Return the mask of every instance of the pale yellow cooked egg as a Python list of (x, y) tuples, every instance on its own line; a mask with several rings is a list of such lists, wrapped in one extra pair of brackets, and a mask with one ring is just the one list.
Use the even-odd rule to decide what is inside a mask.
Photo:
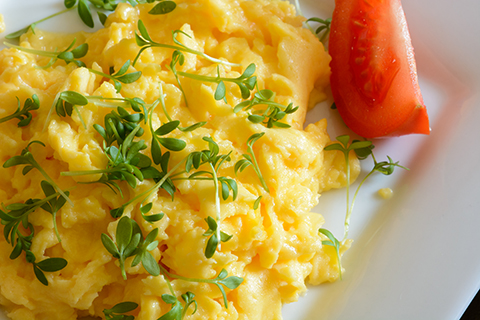
[(0, 33), (4, 32), (6, 27), (3, 14), (0, 14)]
[[(105, 248), (100, 238), (103, 232), (114, 239), (118, 220), (110, 216), (110, 210), (119, 207), (154, 185), (154, 181), (146, 179), (133, 189), (124, 181), (119, 183), (122, 194), (101, 183), (83, 184), (99, 179), (100, 175), (64, 176), (61, 172), (105, 169), (108, 161), (103, 150), (103, 138), (94, 130), (93, 124), (104, 125), (104, 117), (113, 109), (94, 103), (76, 107), (71, 116), (61, 117), (50, 110), (57, 94), (64, 91), (75, 91), (87, 96), (142, 98), (148, 105), (158, 101), (161, 89), (165, 96), (165, 107), (171, 117), (185, 127), (204, 120), (207, 124), (191, 132), (172, 131), (168, 136), (185, 140), (187, 148), (171, 154), (169, 170), (192, 152), (209, 148), (203, 137), (210, 137), (218, 144), (221, 154), (230, 154), (230, 160), (222, 164), (217, 176), (235, 179), (238, 186), (238, 199), (221, 199), (219, 227), (233, 238), (223, 243), (211, 259), (205, 257), (207, 217), (215, 217), (217, 209), (213, 180), (177, 180), (174, 199), (162, 189), (147, 198), (153, 205), (152, 213), (164, 213), (164, 218), (154, 223), (145, 222), (139, 210), (141, 198), (125, 208), (124, 215), (137, 221), (144, 235), (158, 227), (158, 247), (151, 251), (153, 258), (173, 274), (189, 278), (212, 279), (224, 268), (229, 275), (243, 278), (242, 284), (234, 290), (225, 288), (229, 308), (224, 307), (222, 294), (214, 284), (168, 279), (177, 298), (188, 291), (194, 293), (199, 308), (192, 316), (193, 306), (188, 309), (186, 319), (281, 319), (282, 304), (296, 301), (307, 289), (306, 285), (337, 280), (339, 273), (334, 247), (321, 245), (326, 238), (317, 232), (324, 222), (322, 215), (310, 211), (318, 204), (320, 192), (346, 186), (344, 154), (322, 150), (330, 142), (325, 120), (303, 127), (307, 109), (324, 98), (330, 72), (329, 65), (330, 58), (317, 38), (307, 29), (302, 27), (303, 18), (296, 15), (294, 7), (289, 2), (273, 0), (179, 0), (175, 10), (165, 15), (147, 14), (154, 4), (131, 6), (122, 2), (109, 17), (105, 27), (95, 33), (53, 34), (37, 29), (22, 36), (19, 44), (24, 47), (48, 51), (63, 50), (76, 38), (76, 46), (86, 42), (90, 47), (83, 60), (87, 68), (59, 61), (49, 68), (38, 68), (50, 62), (48, 58), (11, 48), (0, 51), (0, 119), (15, 112), (18, 100), (22, 104), (35, 93), (41, 104), (28, 127), (17, 127), (18, 119), (0, 123), (0, 163), (20, 154), (30, 141), (41, 141), (45, 147), (37, 143), (30, 145), (29, 150), (35, 159), (62, 190), (69, 190), (71, 203), (66, 203), (58, 213), (56, 221), (61, 242), (57, 239), (51, 214), (41, 208), (29, 214), (29, 220), (35, 232), (31, 249), (37, 262), (52, 257), (64, 258), (69, 263), (63, 270), (46, 273), (48, 287), (38, 281), (24, 253), (12, 261), (9, 257), (13, 247), (0, 235), (0, 303), (12, 320), (71, 320), (89, 316), (103, 318), (103, 310), (125, 301), (135, 302), (140, 306), (132, 312), (136, 320), (155, 320), (168, 312), (172, 306), (162, 299), (162, 295), (172, 293), (164, 276), (152, 276), (140, 265), (131, 268), (131, 258), (126, 261), (127, 280), (123, 280), (118, 261)], [(86, 68), (109, 73), (110, 66), (117, 70), (128, 60), (133, 61), (140, 49), (134, 40), (140, 18), (154, 42), (172, 44), (172, 30), (182, 30), (177, 39), (186, 46), (215, 58), (242, 65), (215, 64), (197, 55), (186, 53), (184, 65), (177, 65), (177, 70), (188, 73), (233, 78), (240, 76), (247, 66), (254, 62), (259, 89), (270, 89), (277, 94), (274, 100), (285, 105), (292, 103), (300, 109), (284, 119), (292, 128), (270, 128), (248, 121), (246, 111), (234, 113), (232, 108), (243, 100), (237, 85), (226, 83), (226, 101), (214, 99), (216, 84), (180, 76), (185, 98), (169, 66), (173, 50), (162, 48), (148, 48), (127, 72), (141, 71), (142, 75), (136, 82), (125, 84), (118, 94), (112, 81), (96, 74)], [(40, 184), (45, 178), (36, 168), (23, 175), (23, 165), (0, 169), (0, 202), (5, 206), (45, 197)], [(258, 132), (266, 133), (252, 145), (258, 165), (270, 192), (264, 189), (252, 166), (235, 175), (234, 166), (247, 152), (247, 138)], [(168, 120), (160, 105), (152, 116), (152, 125), (155, 130)], [(147, 124), (141, 123), (146, 132), (139, 139), (144, 139), (149, 147), (141, 152), (149, 156), (152, 136)], [(360, 170), (356, 159), (351, 159), (352, 181)], [(261, 195), (259, 206), (254, 210), (254, 204)]]
[(378, 190), (378, 194), (384, 199), (390, 199), (393, 195), (393, 190), (390, 188), (382, 188)]

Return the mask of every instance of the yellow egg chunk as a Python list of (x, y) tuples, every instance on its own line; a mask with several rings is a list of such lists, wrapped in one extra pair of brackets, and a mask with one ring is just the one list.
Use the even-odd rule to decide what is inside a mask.
[(390, 199), (393, 195), (393, 190), (390, 188), (382, 188), (378, 190), (378, 194), (384, 199)]
[(4, 18), (3, 14), (0, 14), (0, 33), (4, 32), (6, 27), (5, 24)]
[[(0, 217), (4, 236), (0, 236), (0, 303), (11, 320), (71, 320), (89, 317), (104, 319), (112, 307), (126, 301), (134, 304), (127, 312), (139, 320), (153, 320), (184, 307), (185, 319), (281, 319), (281, 305), (298, 300), (310, 284), (335, 281), (340, 276), (335, 248), (321, 244), (327, 238), (318, 231), (324, 223), (323, 215), (311, 212), (323, 191), (343, 187), (347, 184), (343, 153), (323, 150), (331, 142), (326, 129), (326, 119), (303, 128), (308, 108), (327, 96), (330, 57), (317, 37), (301, 25), (305, 18), (296, 15), (294, 6), (283, 0), (178, 0), (174, 10), (161, 16), (148, 13), (158, 2), (133, 5), (122, 3), (109, 15), (104, 28), (92, 33), (60, 34), (34, 29), (21, 36), (19, 46), (0, 51), (0, 202)], [(87, 49), (67, 61), (32, 52)], [(361, 167), (353, 153), (350, 158), (351, 181), (357, 177)], [(7, 118), (25, 106), (32, 107), (26, 115)], [(347, 239), (341, 247), (341, 254), (351, 245)]]

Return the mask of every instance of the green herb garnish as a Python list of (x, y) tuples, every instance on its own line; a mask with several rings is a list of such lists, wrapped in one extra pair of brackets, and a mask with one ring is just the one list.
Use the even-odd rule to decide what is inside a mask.
[(155, 15), (166, 14), (172, 11), (177, 7), (174, 1), (166, 0), (103, 0), (78, 0), (78, 5), (76, 0), (65, 0), (65, 6), (69, 9), (73, 9), (76, 5), (79, 16), (86, 26), (93, 28), (94, 26), (93, 15), (89, 3), (95, 7), (103, 25), (106, 19), (106, 15), (101, 11), (114, 11), (116, 8), (119, 2), (127, 2), (133, 6), (144, 3), (152, 3), (156, 1), (162, 1), (149, 11), (149, 14)]
[[(223, 163), (226, 161), (230, 161), (230, 153), (225, 155), (220, 155), (218, 144), (210, 137), (203, 137), (203, 140), (208, 142), (209, 149), (207, 150), (192, 152), (187, 158), (185, 166), (185, 171), (188, 173), (192, 168), (199, 169), (200, 166), (205, 164), (209, 166), (211, 170), (200, 170), (191, 174), (187, 179), (198, 180), (212, 180), (214, 184), (215, 203), (216, 215), (215, 219), (211, 218), (211, 220), (207, 218), (207, 222), (209, 226), (209, 230), (204, 235), (210, 237), (205, 250), (205, 254), (208, 259), (212, 257), (221, 241), (228, 241), (231, 237), (226, 234), (222, 236), (222, 233), (218, 225), (221, 221), (219, 181), (222, 187), (222, 197), (225, 201), (229, 196), (231, 189), (233, 199), (234, 201), (238, 193), (236, 182), (232, 179), (222, 177), (218, 177), (218, 171)], [(208, 221), (214, 220), (215, 224)]]
[(268, 186), (267, 186), (259, 167), (253, 150), (253, 144), (266, 133), (263, 132), (254, 134), (248, 138), (247, 143), (247, 154), (243, 154), (244, 159), (239, 160), (235, 165), (234, 169), (236, 174), (242, 171), (249, 166), (252, 166), (266, 192), (270, 193)]
[(308, 22), (315, 22), (320, 24), (314, 32), (322, 43), (325, 43), (330, 32), (330, 28), (332, 19), (331, 18), (325, 19), (321, 19), (317, 17), (313, 17), (308, 19), (305, 23), (308, 25)]
[(93, 124), (94, 128), (103, 138), (107, 146), (111, 146), (115, 141), (118, 146), (122, 145), (130, 134), (135, 130), (135, 137), (143, 136), (144, 130), (139, 124), (144, 120), (144, 115), (141, 113), (129, 113), (123, 108), (117, 106), (117, 110), (113, 110), (103, 118), (105, 127), (103, 127), (98, 124)]
[(235, 289), (243, 282), (243, 278), (235, 276), (231, 276), (227, 277), (229, 273), (223, 268), (218, 275), (213, 279), (209, 279), (189, 278), (174, 274), (169, 272), (161, 265), (160, 266), (161, 272), (164, 276), (165, 279), (170, 278), (177, 279), (190, 282), (205, 283), (213, 284), (218, 287), (223, 297), (225, 307), (228, 308), (228, 304), (226, 294), (224, 287), (231, 289)]
[(125, 260), (129, 257), (134, 256), (131, 266), (136, 266), (141, 262), (146, 271), (152, 275), (157, 276), (160, 274), (159, 265), (150, 252), (158, 246), (158, 241), (155, 239), (158, 233), (158, 228), (156, 228), (149, 233), (144, 240), (141, 230), (135, 220), (125, 216), (120, 219), (117, 224), (115, 241), (106, 234), (101, 234), (101, 239), (104, 246), (113, 257), (119, 259), (120, 268), (123, 277), (126, 281), (127, 277), (125, 267)]
[(127, 60), (121, 68), (116, 73), (113, 68), (110, 68), (110, 74), (106, 74), (102, 72), (92, 69), (88, 70), (93, 73), (104, 77), (109, 79), (113, 81), (117, 93), (121, 91), (122, 87), (121, 83), (128, 84), (132, 83), (136, 81), (141, 77), (142, 73), (141, 71), (137, 71), (129, 73), (127, 73), (128, 69), (130, 66), (130, 60)]
[(235, 106), (233, 112), (237, 113), (242, 110), (247, 111), (257, 106), (262, 105), (268, 106), (266, 109), (257, 109), (248, 114), (248, 120), (254, 123), (261, 123), (270, 128), (276, 127), (281, 128), (288, 128), (291, 126), (283, 122), (280, 122), (286, 115), (291, 114), (298, 110), (299, 107), (294, 107), (292, 102), (287, 107), (274, 101), (276, 93), (267, 89), (262, 90), (258, 90), (254, 95), (251, 100), (246, 100), (240, 103)]
[(12, 114), (8, 116), (4, 117), (0, 119), (0, 123), (1, 123), (17, 118), (19, 121), (17, 125), (19, 127), (25, 127), (30, 123), (32, 119), (32, 114), (29, 112), (40, 108), (40, 103), (37, 95), (33, 93), (32, 98), (27, 98), (24, 103), (23, 109), (20, 109), (20, 101), (17, 96), (17, 110)]
[[(84, 106), (91, 103), (101, 107), (110, 108), (116, 108), (117, 112), (113, 111), (104, 118), (105, 128), (98, 124), (93, 125), (95, 129), (105, 140), (108, 146), (117, 141), (118, 145), (124, 141), (126, 137), (142, 120), (146, 122), (147, 111), (145, 102), (139, 98), (106, 98), (99, 96), (85, 96), (80, 93), (73, 91), (65, 91), (57, 93), (45, 123), (46, 126), (54, 109), (59, 117), (72, 116), (73, 109), (76, 111), (84, 127), (86, 126), (76, 106)], [(124, 108), (130, 108), (139, 114), (130, 114)], [(139, 128), (136, 136), (140, 136), (144, 133), (143, 128)]]
[(88, 51), (88, 44), (85, 43), (73, 48), (76, 42), (75, 38), (70, 45), (64, 50), (59, 52), (55, 51), (46, 51), (27, 48), (15, 45), (5, 42), (3, 43), (8, 47), (13, 48), (23, 52), (51, 58), (50, 61), (44, 66), (39, 67), (43, 69), (49, 68), (52, 65), (59, 60), (63, 60), (66, 64), (73, 63), (79, 67), (85, 67), (85, 65), (82, 61), (77, 59), (84, 57)]
[[(152, 104), (150, 115), (150, 120), (151, 118), (151, 114), (154, 108), (158, 102), (160, 102), (164, 114), (168, 120), (170, 122), (174, 121), (169, 114), (166, 108), (165, 102), (164, 97), (165, 99), (165, 94), (163, 93), (163, 89), (161, 85), (159, 86), (159, 90), (160, 92), (159, 97), (153, 105)], [(201, 121), (203, 122), (198, 122), (193, 124), (186, 127), (184, 127), (178, 126), (177, 129), (183, 132), (190, 132), (195, 130), (203, 126), (208, 122), (204, 121)]]
[(140, 34), (135, 33), (136, 44), (141, 48), (134, 60), (132, 65), (135, 66), (135, 65), (143, 51), (149, 48), (157, 47), (170, 49), (190, 53), (197, 55), (214, 63), (223, 64), (233, 66), (240, 66), (240, 65), (221, 60), (210, 56), (202, 52), (191, 49), (184, 45), (176, 39), (176, 34), (181, 33), (189, 37), (189, 35), (180, 30), (176, 30), (172, 32), (173, 38), (175, 45), (163, 44), (153, 41), (148, 32), (142, 20), (138, 20), (138, 30)]
[(156, 222), (162, 219), (164, 215), (164, 213), (152, 214), (147, 215), (151, 210), (153, 206), (153, 205), (151, 202), (147, 204), (140, 207), (140, 211), (142, 216), (144, 220), (150, 223)]
[[(374, 147), (371, 141), (364, 141), (354, 140), (349, 145), (350, 137), (347, 135), (337, 136), (338, 142), (332, 143), (324, 148), (325, 151), (336, 150), (341, 151), (344, 155), (346, 166), (346, 201), (347, 209), (344, 226), (345, 231), (344, 234), (344, 240), (348, 238), (349, 223), (351, 215), (353, 211), (355, 200), (363, 183), (375, 172), (379, 172), (385, 175), (389, 175), (393, 173), (395, 167), (398, 167), (409, 170), (395, 162), (387, 155), (389, 161), (377, 162), (373, 154), (372, 150)], [(371, 155), (374, 161), (374, 167), (362, 180), (356, 190), (351, 203), (349, 195), (350, 187), (350, 166), (349, 157), (351, 151), (354, 151), (361, 160), (365, 159)]]
[(170, 178), (173, 174), (183, 163), (186, 158), (182, 161), (178, 162), (175, 166), (168, 171), (168, 166), (169, 154), (168, 152), (163, 155), (165, 160), (162, 160), (161, 164), (162, 172), (159, 171), (152, 167), (146, 168), (143, 172), (145, 178), (152, 178), (155, 180), (156, 184), (150, 188), (143, 192), (142, 192), (119, 207), (114, 209), (110, 210), (111, 217), (117, 218), (121, 217), (126, 207), (139, 199), (143, 199), (142, 202), (143, 202), (152, 194), (162, 188), (166, 191), (173, 196), (175, 188)]
[(104, 146), (104, 153), (108, 159), (108, 163), (106, 169), (91, 170), (85, 171), (70, 171), (61, 173), (62, 176), (75, 176), (97, 174), (102, 174), (102, 176), (97, 182), (106, 184), (120, 190), (119, 186), (113, 181), (118, 180), (124, 180), (133, 188), (135, 188), (137, 184), (137, 180), (142, 182), (144, 178), (141, 170), (151, 167), (151, 159), (147, 156), (139, 152), (147, 148), (144, 140), (132, 141), (138, 131), (142, 127), (138, 126), (133, 130), (132, 130), (122, 143), (117, 147), (113, 145), (109, 146)]
[(339, 273), (339, 278), (342, 279), (342, 268), (341, 264), (340, 247), (340, 243), (333, 235), (329, 230), (322, 228), (321, 227), (318, 231), (326, 236), (330, 240), (323, 240), (321, 244), (331, 246), (335, 248), (338, 265)]
[(66, 260), (62, 258), (48, 258), (41, 261), (37, 262), (35, 257), (31, 251), (26, 251), (26, 260), (33, 265), (34, 273), (36, 277), (40, 282), (46, 286), (48, 286), (48, 281), (44, 273), (45, 272), (54, 272), (62, 270), (68, 264)]
[[(174, 151), (179, 151), (183, 150), (186, 146), (186, 142), (180, 139), (169, 137), (163, 137), (170, 133), (179, 127), (180, 121), (171, 119), (166, 111), (166, 109), (164, 101), (164, 97), (161, 85), (160, 86), (160, 95), (156, 102), (152, 106), (149, 110), (149, 126), (152, 137), (151, 146), (151, 152), (152, 158), (155, 164), (160, 164), (162, 161), (162, 155), (161, 146), (169, 150)], [(153, 128), (152, 117), (154, 111), (159, 102), (162, 106), (163, 110), (167, 117), (169, 121), (165, 123), (156, 129)]]
[(67, 194), (60, 189), (56, 183), (52, 180), (41, 166), (37, 163), (32, 154), (29, 150), (30, 146), (36, 143), (41, 145), (45, 147), (45, 145), (42, 141), (34, 140), (29, 143), (22, 151), (20, 155), (15, 156), (7, 160), (3, 165), (4, 168), (7, 168), (19, 165), (25, 165), (22, 172), (24, 176), (33, 169), (37, 169), (44, 177), (48, 183), (53, 186), (58, 193), (62, 195), (69, 204), (73, 206), (73, 202), (69, 198)]
[[(55, 233), (59, 242), (61, 242), (61, 239), (58, 230), (56, 221), (56, 217), (59, 210), (63, 207), (67, 200), (58, 193), (58, 197), (50, 197), (57, 194), (55, 188), (51, 184), (46, 181), (41, 181), (41, 187), (48, 201), (41, 206), (41, 208), (53, 215), (52, 216), (54, 228)], [(69, 192), (68, 191), (64, 193), (68, 196)]]
[(160, 2), (149, 11), (149, 14), (156, 15), (166, 14), (172, 12), (176, 7), (176, 2), (169, 0), (64, 0), (65, 9), (34, 22), (26, 27), (5, 36), (6, 39), (16, 39), (31, 29), (34, 34), (36, 25), (40, 23), (72, 10), (77, 9), (78, 15), (84, 24), (90, 28), (94, 28), (94, 20), (90, 4), (95, 8), (99, 19), (104, 26), (108, 16), (103, 11), (111, 12), (115, 10), (119, 2), (127, 2), (133, 6), (136, 6), (137, 4)]
[(231, 82), (236, 84), (240, 90), (243, 99), (247, 99), (251, 96), (251, 92), (255, 87), (257, 78), (253, 75), (256, 69), (255, 64), (251, 63), (239, 77), (235, 78), (220, 77), (219, 72), (217, 66), (217, 75), (216, 77), (204, 75), (200, 75), (186, 72), (176, 71), (176, 75), (178, 75), (200, 81), (207, 82), (217, 83), (217, 87), (215, 91), (214, 96), (215, 100), (226, 100), (226, 89), (225, 82)]
[(54, 108), (58, 116), (62, 117), (71, 116), (74, 109), (75, 110), (84, 128), (86, 129), (86, 125), (76, 105), (80, 105), (82, 106), (88, 104), (88, 100), (81, 94), (74, 91), (64, 91), (58, 93), (55, 98), (44, 125), (45, 129), (51, 115), (52, 110)]
[(197, 310), (198, 306), (196, 300), (194, 300), (195, 295), (189, 291), (181, 295), (182, 300), (184, 301), (184, 306), (182, 304), (174, 294), (175, 293), (169, 294), (163, 294), (161, 297), (164, 302), (172, 305), (170, 310), (159, 318), (156, 320), (182, 320), (185, 316), (190, 305), (194, 305), (194, 309), (192, 313), (193, 315)]
[[(209, 229), (202, 236), (210, 236), (205, 249), (205, 256), (208, 258), (212, 258), (220, 242), (225, 242), (229, 241), (232, 237), (232, 235), (229, 235), (219, 230), (217, 223), (214, 218), (209, 216), (204, 220), (207, 222)], [(219, 232), (220, 233), (220, 237), (216, 234)]]
[[(17, 259), (24, 250), (26, 256), (26, 260), (33, 265), (34, 273), (39, 281), (44, 285), (48, 285), (48, 281), (43, 272), (53, 272), (61, 270), (67, 265), (67, 261), (62, 258), (50, 258), (37, 262), (35, 256), (31, 250), (32, 243), (35, 231), (33, 226), (29, 221), (29, 215), (38, 209), (41, 208), (52, 214), (54, 221), (54, 226), (57, 237), (61, 242), (56, 225), (56, 214), (66, 201), (53, 187), (48, 181), (42, 181), (41, 184), (46, 197), (43, 199), (29, 199), (23, 203), (16, 203), (5, 206), (0, 212), (0, 216), (1, 224), (4, 225), (4, 236), (7, 242), (14, 246), (9, 259)], [(19, 231), (21, 226), (24, 231)], [(68, 195), (68, 191), (64, 193)]]
[(134, 320), (134, 316), (124, 314), (135, 310), (138, 306), (138, 304), (134, 302), (127, 301), (116, 304), (116, 305), (110, 309), (104, 309), (103, 311), (106, 320)]
[[(174, 1), (166, 0), (160, 0), (160, 2), (153, 7), (148, 13), (154, 15), (160, 15), (167, 14), (171, 12), (176, 8), (176, 4)], [(152, 1), (148, 1), (149, 3), (154, 2)]]
[(255, 201), (253, 205), (253, 209), (256, 210), (257, 210), (261, 202), (263, 196), (259, 196)]

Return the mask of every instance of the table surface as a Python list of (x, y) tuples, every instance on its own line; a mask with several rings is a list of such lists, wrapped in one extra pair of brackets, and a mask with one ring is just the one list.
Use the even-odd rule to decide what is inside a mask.
[(480, 292), (478, 292), (467, 309), (463, 315), (460, 320), (480, 320)]

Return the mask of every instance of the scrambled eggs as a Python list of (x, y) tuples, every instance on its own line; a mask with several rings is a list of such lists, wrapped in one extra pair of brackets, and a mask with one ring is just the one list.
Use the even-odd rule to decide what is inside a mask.
[[(10, 318), (16, 320), (69, 320), (87, 316), (105, 317), (103, 311), (128, 300), (139, 305), (130, 313), (138, 320), (157, 319), (169, 312), (174, 304), (165, 295), (175, 296), (183, 306), (182, 294), (193, 292), (196, 303), (185, 309), (186, 319), (281, 319), (281, 304), (296, 301), (306, 290), (306, 283), (315, 284), (337, 280), (339, 273), (335, 249), (321, 244), (326, 238), (317, 231), (325, 221), (320, 214), (309, 212), (318, 202), (320, 192), (345, 186), (345, 167), (343, 154), (322, 151), (329, 141), (324, 120), (302, 129), (308, 107), (324, 99), (329, 77), (329, 57), (322, 45), (309, 30), (302, 28), (303, 17), (296, 16), (294, 7), (287, 2), (274, 0), (179, 0), (174, 11), (164, 15), (148, 14), (154, 3), (133, 6), (123, 3), (109, 16), (104, 28), (94, 33), (54, 34), (38, 30), (24, 34), (19, 42), (22, 47), (46, 51), (64, 50), (75, 40), (75, 46), (88, 43), (88, 52), (80, 59), (86, 67), (58, 60), (47, 69), (50, 58), (11, 48), (0, 51), (0, 118), (8, 116), (33, 95), (37, 95), (40, 106), (27, 126), (18, 127), (15, 119), (0, 123), (0, 160), (2, 164), (27, 148), (35, 160), (60, 189), (69, 192), (68, 200), (60, 209), (53, 222), (51, 213), (39, 207), (27, 217), (35, 232), (30, 249), (38, 262), (52, 257), (64, 259), (69, 263), (59, 271), (44, 272), (48, 285), (40, 282), (24, 253), (11, 260), (12, 244), (0, 236), (0, 303)], [(106, 169), (108, 162), (103, 139), (93, 124), (104, 126), (105, 115), (116, 109), (93, 101), (74, 107), (70, 116), (59, 116), (52, 105), (64, 91), (74, 91), (86, 97), (119, 98), (141, 98), (147, 106), (158, 105), (148, 117), (154, 131), (172, 119), (179, 121), (182, 128), (201, 122), (207, 122), (193, 131), (172, 130), (165, 137), (184, 140), (186, 148), (170, 152), (169, 171), (192, 153), (208, 149), (209, 143), (203, 137), (210, 137), (218, 146), (220, 155), (230, 155), (218, 168), (217, 176), (236, 181), (237, 193), (235, 200), (227, 185), (228, 198), (216, 196), (214, 179), (190, 179), (182, 164), (175, 168), (174, 195), (161, 188), (144, 199), (140, 196), (159, 181), (152, 179), (137, 180), (135, 188), (125, 181), (117, 181), (117, 186), (94, 182), (102, 177), (102, 173), (71, 175), (67, 173)], [(225, 82), (225, 98), (215, 99), (218, 83), (189, 78), (185, 73), (215, 77), (236, 78), (254, 62), (258, 90), (268, 89), (275, 93), (275, 101), (286, 106), (291, 103), (300, 108), (282, 119), (290, 128), (271, 128), (248, 120), (249, 110), (232, 111), (234, 106), (245, 100), (236, 84)], [(112, 217), (110, 211), (132, 200), (125, 208), (122, 216), (134, 219), (145, 236), (157, 228), (156, 246), (148, 251), (168, 274), (152, 275), (140, 264), (132, 266), (132, 257), (126, 259), (124, 280), (119, 263), (101, 241), (102, 234), (119, 243), (116, 232), (120, 219)], [(24, 172), (25, 164), (0, 168), (0, 200), (6, 213), (9, 205), (45, 197), (40, 182), (46, 178), (38, 169)], [(140, 49), (135, 39), (140, 19), (154, 42), (173, 45), (172, 31), (178, 30), (175, 40), (187, 47), (227, 63), (214, 63), (197, 54), (184, 53), (184, 62), (175, 66), (179, 82), (169, 67), (173, 49), (149, 47), (139, 55), (135, 65), (129, 64), (128, 73), (141, 72), (141, 77), (130, 83), (122, 83), (119, 93), (113, 80), (101, 75), (117, 71), (128, 61), (134, 62)], [(209, 240), (207, 217), (212, 217), (229, 239), (220, 243), (210, 259), (204, 252)], [(216, 278), (223, 268), (232, 276), (241, 278), (241, 284), (232, 289), (224, 286), (227, 306), (216, 284), (194, 280)], [(254, 133), (263, 133), (251, 146), (259, 169), (268, 189), (264, 188), (253, 164), (240, 171), (234, 167), (249, 152), (247, 141)], [(134, 140), (144, 139), (147, 148), (140, 152), (149, 157), (153, 134), (146, 122), (140, 121), (144, 133)], [(163, 212), (162, 219), (149, 222), (142, 217)], [(351, 160), (352, 178), (358, 174), (359, 168), (356, 158)], [(152, 212), (144, 213), (139, 208), (152, 202)], [(206, 164), (197, 170), (211, 171)], [(20, 226), (22, 234), (29, 233)]]

